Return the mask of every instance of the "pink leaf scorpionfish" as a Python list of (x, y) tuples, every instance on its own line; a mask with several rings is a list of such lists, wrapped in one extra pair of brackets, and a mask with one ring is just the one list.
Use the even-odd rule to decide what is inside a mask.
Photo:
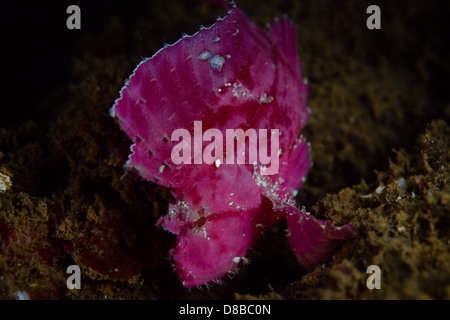
[[(283, 218), (287, 218), (289, 234), (288, 241), (301, 265), (308, 270), (330, 257), (339, 240), (352, 237), (354, 230), (351, 225), (336, 227), (329, 221), (321, 221), (296, 207), (294, 198), (311, 164), (308, 143), (299, 135), (309, 116), (306, 104), (308, 87), (303, 81), (294, 27), (285, 17), (275, 21), (267, 33), (260, 29), (232, 2), (221, 0), (210, 1), (227, 8), (227, 15), (208, 28), (202, 28), (192, 36), (184, 36), (172, 45), (166, 46), (137, 66), (110, 112), (134, 143), (126, 166), (144, 178), (169, 188), (177, 201), (169, 206), (168, 214), (159, 219), (158, 226), (177, 235), (177, 245), (171, 251), (177, 273), (184, 287), (198, 286), (215, 281), (232, 272), (245, 257), (247, 249), (255, 244), (260, 234)], [(209, 145), (204, 137), (193, 153), (182, 154), (189, 160), (175, 165), (172, 154), (179, 141), (171, 134), (182, 127), (195, 137), (194, 121), (201, 122), (203, 130), (214, 129), (225, 137), (227, 129), (265, 129), (270, 132), (277, 128), (279, 167), (274, 174), (264, 174), (265, 167), (260, 162), (230, 163), (219, 157), (213, 162), (199, 162), (194, 159), (199, 149)], [(250, 151), (248, 146), (231, 155), (237, 157), (240, 152)]]

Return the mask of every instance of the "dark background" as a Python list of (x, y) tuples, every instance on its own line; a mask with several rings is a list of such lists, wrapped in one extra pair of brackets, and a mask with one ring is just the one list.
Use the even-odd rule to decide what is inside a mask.
[[(119, 1), (121, 0), (69, 1), (6, 1), (2, 3), (0, 14), (1, 51), (0, 60), (0, 68), (3, 72), (1, 91), (2, 102), (0, 108), (0, 125), (14, 125), (30, 119), (38, 120), (45, 118), (54, 106), (43, 106), (41, 102), (51, 92), (68, 81), (71, 54), (83, 36), (89, 34), (97, 35), (102, 33), (105, 27), (112, 17), (117, 17), (127, 26), (131, 26), (136, 18), (145, 14), (145, 9), (151, 1), (147, 0)], [(425, 43), (431, 44), (433, 54), (448, 59), (450, 44), (450, 28), (447, 21), (449, 14), (449, 1), (425, 1), (435, 10), (428, 10), (417, 20), (407, 21), (404, 52), (393, 52), (391, 48), (398, 50), (399, 45), (393, 47), (389, 35), (390, 30), (384, 30), (377, 35), (378, 48), (374, 51), (374, 55), (382, 54), (392, 58), (396, 64), (403, 65), (413, 62), (420, 53)], [(443, 103), (450, 100), (448, 70), (444, 65), (426, 65), (427, 70), (434, 81), (428, 89), (435, 98)], [(65, 21), (69, 16), (65, 11), (70, 4), (77, 4), (81, 10), (81, 30), (67, 30)], [(390, 2), (380, 1), (365, 1), (364, 7), (370, 4), (377, 4), (381, 7), (382, 17), (382, 30), (388, 20), (400, 20), (403, 12), (397, 12), (397, 16), (384, 15), (383, 8)], [(406, 11), (415, 6), (420, 7), (425, 2), (417, 1), (407, 1)]]
[[(51, 108), (57, 106), (49, 106), (45, 108), (42, 104), (43, 99), (58, 87), (67, 84), (70, 68), (70, 57), (82, 37), (88, 34), (99, 35), (113, 16), (117, 16), (126, 23), (131, 23), (130, 19), (137, 16), (148, 1), (139, 0), (131, 1), (108, 1), (104, 0), (88, 1), (66, 1), (3, 1), (0, 13), (0, 27), (2, 46), (0, 62), (3, 73), (1, 91), (2, 100), (0, 112), (0, 125), (15, 125), (31, 119), (38, 120), (46, 118)], [(66, 26), (66, 20), (70, 15), (66, 13), (67, 7), (72, 4), (77, 4), (81, 10), (81, 30), (69, 30)]]

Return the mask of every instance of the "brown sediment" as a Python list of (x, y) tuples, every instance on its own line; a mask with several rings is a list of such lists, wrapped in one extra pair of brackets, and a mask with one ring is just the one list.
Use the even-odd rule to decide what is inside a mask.
[[(382, 30), (369, 31), (365, 26), (367, 4), (356, 1), (345, 2), (321, 1), (269, 1), (263, 5), (252, 1), (238, 2), (239, 6), (261, 26), (284, 13), (295, 23), (302, 66), (310, 85), (309, 101), (312, 115), (303, 133), (311, 143), (314, 165), (296, 200), (316, 216), (330, 219), (337, 224), (354, 223), (359, 237), (343, 243), (331, 260), (308, 273), (300, 269), (284, 238), (284, 221), (277, 225), (249, 252), (250, 264), (242, 267), (236, 277), (208, 290), (183, 289), (172, 269), (167, 253), (175, 241), (173, 236), (156, 228), (156, 220), (165, 213), (172, 199), (168, 190), (124, 173), (122, 166), (129, 152), (129, 140), (109, 116), (108, 112), (122, 85), (142, 57), (153, 55), (165, 42), (172, 43), (184, 32), (192, 35), (200, 24), (209, 25), (221, 11), (210, 4), (183, 4), (167, 1), (157, 1), (146, 5), (139, 17), (127, 20), (122, 17), (111, 17), (102, 35), (86, 35), (73, 53), (70, 81), (45, 100), (44, 104), (54, 106), (55, 112), (37, 120), (32, 119), (17, 126), (0, 128), (0, 174), (10, 177), (12, 184), (0, 196), (0, 298), (15, 298), (14, 291), (25, 291), (33, 298), (55, 299), (268, 298), (310, 299), (341, 298), (347, 299), (450, 298), (449, 216), (450, 212), (449, 165), (449, 128), (450, 102), (444, 90), (450, 68), (440, 41), (444, 41), (445, 33), (439, 32), (436, 8), (426, 1), (414, 8), (405, 1), (382, 3)], [(82, 274), (82, 290), (68, 290), (66, 268), (73, 264), (80, 265)], [(366, 285), (368, 265), (378, 265), (382, 273), (380, 290), (369, 290)]]
[[(402, 150), (396, 152), (387, 170), (378, 173), (376, 181), (370, 184), (363, 182), (351, 188), (345, 188), (336, 194), (328, 195), (312, 207), (312, 213), (330, 218), (339, 222), (349, 216), (358, 230), (358, 238), (347, 242), (336, 255), (332, 262), (316, 269), (313, 273), (290, 285), (283, 293), (287, 298), (367, 299), (450, 299), (450, 276), (448, 271), (450, 266), (449, 238), (450, 222), (450, 195), (448, 167), (450, 156), (450, 127), (442, 120), (432, 122), (424, 134), (420, 135), (416, 146), (410, 154)], [(369, 274), (365, 272), (369, 265), (378, 265), (381, 271), (381, 289), (368, 290), (366, 283)]]

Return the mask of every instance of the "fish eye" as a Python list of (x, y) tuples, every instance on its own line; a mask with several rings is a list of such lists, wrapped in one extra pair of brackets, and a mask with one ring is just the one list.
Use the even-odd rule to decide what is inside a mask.
[(204, 216), (200, 217), (196, 222), (196, 224), (197, 228), (201, 228), (202, 227), (206, 224), (207, 220), (208, 219)]

